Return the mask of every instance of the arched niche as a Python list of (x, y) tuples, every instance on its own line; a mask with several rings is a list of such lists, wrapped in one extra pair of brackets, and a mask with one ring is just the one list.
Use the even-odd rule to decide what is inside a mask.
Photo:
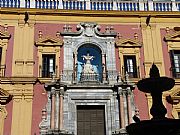
[(85, 44), (84, 44), (80, 46), (77, 50), (77, 55), (76, 53), (77, 57), (76, 65), (77, 69), (76, 68), (77, 72), (77, 77), (79, 82), (80, 78), (80, 74), (82, 73), (84, 64), (86, 63), (86, 60), (82, 58), (84, 57), (82, 56), (87, 56), (88, 52), (90, 56), (93, 56), (93, 59), (90, 61), (93, 68), (93, 69), (98, 76), (99, 76), (98, 80), (99, 80), (103, 79), (101, 78), (102, 74), (102, 50), (97, 46), (93, 44), (89, 43)]

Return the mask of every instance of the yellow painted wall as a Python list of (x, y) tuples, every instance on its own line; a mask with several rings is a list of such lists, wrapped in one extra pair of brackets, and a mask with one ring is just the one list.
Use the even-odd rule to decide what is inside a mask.
[[(32, 104), (33, 96), (33, 81), (29, 85), (28, 77), (33, 80), (33, 56), (34, 36), (34, 26), (37, 23), (47, 23), (52, 24), (63, 23), (61, 24), (67, 23), (71, 24), (83, 22), (94, 22), (107, 25), (119, 24), (120, 25), (138, 25), (142, 32), (144, 52), (145, 65), (146, 77), (148, 77), (149, 70), (153, 62), (157, 65), (160, 70), (161, 75), (165, 75), (165, 66), (163, 60), (163, 56), (161, 39), (160, 30), (162, 28), (179, 26), (180, 22), (180, 16), (179, 12), (165, 12), (167, 13), (159, 12), (126, 12), (110, 11), (106, 12), (98, 11), (70, 11), (64, 10), (60, 11), (50, 10), (23, 9), (8, 9), (2, 8), (0, 12), (0, 25), (15, 26), (14, 44), (13, 57), (13, 65), (12, 78), (10, 79), (4, 80), (4, 82), (0, 84), (0, 87), (14, 95), (13, 102), (13, 115), (12, 124), (11, 135), (30, 135), (31, 133)], [(29, 23), (24, 25), (24, 13), (25, 11), (29, 12)], [(150, 26), (146, 26), (146, 18), (151, 14)], [(149, 105), (151, 104), (151, 98), (148, 97)], [(26, 77), (27, 80), (25, 81), (20, 77)], [(14, 80), (14, 84), (12, 84), (12, 80)], [(178, 83), (176, 87), (180, 87)], [(5, 83), (6, 80), (9, 83)], [(137, 58), (139, 55), (137, 53)], [(176, 82), (179, 82), (177, 79)]]

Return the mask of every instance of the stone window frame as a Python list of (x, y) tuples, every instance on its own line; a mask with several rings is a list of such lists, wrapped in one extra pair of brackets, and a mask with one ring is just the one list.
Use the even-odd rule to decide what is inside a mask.
[[(164, 36), (164, 40), (167, 44), (168, 48), (168, 52), (172, 51), (172, 50), (176, 51), (180, 51), (180, 31), (176, 31), (172, 33), (169, 33), (167, 30), (167, 33), (165, 37)], [(173, 117), (178, 119), (179, 117), (178, 118), (178, 114), (180, 111), (180, 96), (177, 94), (180, 94), (180, 86), (176, 85), (173, 89), (168, 92), (169, 94), (172, 98), (173, 104), (172, 115)], [(176, 79), (177, 82), (178, 81), (180, 79)]]
[[(0, 66), (3, 65), (5, 66), (6, 64), (6, 54), (7, 48), (9, 41), (9, 40), (11, 37), (11, 36), (7, 31), (7, 29), (3, 30), (5, 31), (0, 30), (0, 47), (2, 48), (1, 61)], [(1, 75), (1, 71), (0, 73)]]
[(180, 51), (180, 31), (177, 31), (173, 33), (167, 33), (167, 34), (164, 38), (164, 40), (167, 44), (168, 48), (168, 52), (173, 51)]
[[(133, 39), (127, 38), (121, 38), (117, 40), (116, 43), (116, 47), (118, 47), (118, 53), (120, 61), (120, 66), (121, 64), (120, 70), (122, 75), (123, 70), (122, 72), (122, 67), (126, 66), (124, 64), (124, 56), (135, 56), (136, 60), (136, 65), (137, 67), (140, 66), (140, 49), (142, 46), (142, 42), (140, 42), (137, 38)], [(139, 77), (141, 76), (141, 72), (139, 70)]]
[(55, 68), (57, 68), (57, 71), (55, 71), (56, 77), (59, 77), (60, 71), (58, 70), (60, 66), (59, 60), (60, 58), (60, 54), (61, 46), (63, 45), (63, 41), (60, 38), (56, 37), (56, 38), (48, 36), (46, 37), (42, 37), (40, 36), (38, 40), (35, 43), (36, 48), (37, 46), (38, 54), (37, 52), (38, 60), (38, 77), (42, 77), (42, 73), (40, 73), (40, 67), (42, 67), (42, 55), (45, 54), (55, 54), (55, 64), (56, 62)]

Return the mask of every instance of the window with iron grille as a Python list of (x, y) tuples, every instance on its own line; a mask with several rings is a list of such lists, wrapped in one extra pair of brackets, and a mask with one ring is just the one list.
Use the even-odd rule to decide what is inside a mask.
[(55, 54), (43, 54), (42, 57), (42, 77), (47, 77), (47, 78), (51, 77), (54, 72), (55, 74)]
[(132, 78), (137, 78), (138, 76), (137, 77), (137, 72), (136, 57), (133, 55), (125, 55), (124, 58), (124, 75), (126, 72), (130, 75), (128, 76)]

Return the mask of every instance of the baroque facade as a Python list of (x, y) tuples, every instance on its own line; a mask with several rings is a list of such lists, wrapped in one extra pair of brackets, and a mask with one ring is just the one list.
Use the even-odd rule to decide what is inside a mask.
[[(15, 2), (10, 3), (2, 2), (3, 7), (0, 12), (0, 117), (0, 122), (3, 123), (0, 127), (0, 134), (5, 135), (50, 135), (55, 134), (72, 135), (113, 135), (126, 133), (125, 127), (135, 121), (131, 118), (135, 115), (142, 120), (151, 118), (149, 109), (152, 103), (150, 94), (139, 92), (135, 84), (143, 78), (148, 77), (149, 69), (154, 62), (160, 70), (161, 76), (166, 76), (174, 78), (176, 84), (173, 89), (163, 94), (163, 102), (168, 111), (167, 117), (177, 119), (180, 115), (180, 88), (179, 84), (180, 62), (180, 39), (179, 15), (178, 1), (162, 2), (161, 4), (165, 3), (163, 12), (158, 12), (155, 7), (157, 3), (156, 1), (148, 2), (142, 9), (142, 2), (136, 6), (138, 10), (130, 6), (132, 11), (126, 12), (128, 5), (124, 6), (124, 11), (119, 11), (118, 4), (113, 5), (114, 1), (112, 2), (111, 7), (104, 3), (103, 10), (114, 9), (111, 11), (98, 11), (94, 9), (86, 10), (62, 10), (73, 5), (67, 5), (72, 1), (67, 1), (66, 7), (64, 1), (52, 1), (55, 2), (61, 2), (65, 5), (55, 10), (49, 9), (39, 9), (38, 3), (42, 2), (41, 7), (48, 1), (37, 1), (29, 1), (29, 5), (37, 5), (32, 8), (28, 6), (28, 1), (20, 1), (19, 6), (24, 8), (11, 8)], [(101, 3), (92, 4), (90, 0), (89, 7), (100, 7)], [(144, 10), (147, 5), (151, 11)], [(88, 1), (84, 1), (86, 6), (88, 8)], [(137, 1), (130, 1), (129, 4), (133, 2), (138, 3)], [(175, 12), (168, 12), (170, 10)], [(122, 1), (120, 3), (126, 2)]]

